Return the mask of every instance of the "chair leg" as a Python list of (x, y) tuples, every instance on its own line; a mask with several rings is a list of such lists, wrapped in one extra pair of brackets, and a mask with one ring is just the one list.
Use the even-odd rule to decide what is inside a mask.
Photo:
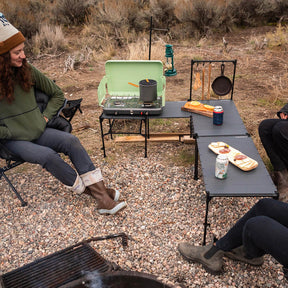
[(20, 201), (21, 202), (21, 206), (23, 207), (27, 206), (28, 203), (25, 201), (23, 199), (16, 189), (13, 185), (9, 179), (5, 174), (3, 171), (2, 171), (0, 175), (0, 180), (2, 176), (3, 176), (6, 181), (12, 189), (14, 193), (15, 193), (17, 197)]

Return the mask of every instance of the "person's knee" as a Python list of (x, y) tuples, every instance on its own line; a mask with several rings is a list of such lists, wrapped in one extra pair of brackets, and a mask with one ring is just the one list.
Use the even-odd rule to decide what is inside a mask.
[(56, 152), (52, 149), (47, 148), (45, 151), (46, 152), (42, 151), (41, 155), (39, 155), (38, 160), (37, 162), (44, 168), (46, 168), (48, 164), (48, 163), (53, 165), (54, 162), (55, 164), (58, 160), (59, 156), (57, 152)]
[(255, 205), (255, 209), (256, 208), (258, 213), (256, 214), (260, 215), (265, 214), (265, 211), (268, 211), (272, 205), (272, 204), (275, 200), (271, 198), (262, 198), (264, 199), (260, 199)]
[(264, 119), (266, 120), (262, 120), (259, 125), (258, 128), (258, 132), (260, 136), (263, 135), (268, 134), (271, 129), (272, 128), (270, 119)]
[(72, 134), (67, 134), (67, 138), (66, 136), (62, 143), (63, 147), (66, 147), (66, 149), (63, 149), (67, 152), (66, 153), (70, 150), (71, 152), (71, 149), (76, 149), (81, 146), (81, 144), (78, 138)]
[(258, 234), (262, 232), (261, 231), (265, 230), (265, 227), (268, 227), (271, 220), (272, 219), (267, 216), (257, 216), (250, 218), (245, 224), (243, 230), (243, 235), (248, 235), (253, 238), (252, 234), (253, 235), (260, 235)]
[(274, 139), (287, 139), (288, 137), (288, 122), (284, 121), (281, 121), (277, 123), (273, 126), (272, 133), (273, 140)]

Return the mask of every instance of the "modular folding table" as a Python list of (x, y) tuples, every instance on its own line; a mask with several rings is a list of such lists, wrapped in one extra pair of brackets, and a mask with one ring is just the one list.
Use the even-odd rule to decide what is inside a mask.
[[(232, 100), (211, 100), (209, 101), (201, 101), (213, 106), (220, 105), (224, 108), (224, 119), (223, 124), (219, 126), (213, 125), (213, 119), (201, 115), (193, 114), (192, 121), (192, 129), (195, 140), (195, 162), (194, 179), (198, 179), (198, 162), (200, 157), (202, 171), (206, 194), (206, 209), (204, 227), (204, 236), (203, 243), (205, 246), (206, 240), (206, 235), (208, 223), (208, 213), (210, 200), (214, 197), (257, 197), (255, 196), (277, 197), (277, 190), (253, 142), (246, 129), (235, 105)], [(236, 149), (258, 162), (258, 167), (251, 171), (245, 172), (232, 164), (229, 164), (227, 179), (217, 179), (215, 176), (215, 168), (216, 154), (207, 147), (212, 142), (223, 142)]]
[[(190, 112), (182, 111), (181, 108), (187, 101), (167, 101), (164, 107), (161, 114), (157, 115), (151, 115), (147, 114), (139, 115), (114, 115), (102, 113), (99, 118), (101, 131), (102, 145), (103, 152), (105, 158), (106, 156), (104, 136), (109, 135), (112, 137), (113, 134), (138, 134), (145, 136), (145, 157), (147, 157), (147, 140), (149, 137), (149, 119), (180, 118), (190, 118), (191, 123), (192, 114)], [(113, 127), (115, 119), (116, 121), (121, 119), (136, 120), (140, 120), (140, 128), (138, 133), (134, 133), (121, 131), (117, 131), (113, 132)], [(103, 126), (103, 122), (105, 119), (109, 120), (109, 129), (107, 133), (104, 133)], [(145, 129), (144, 135), (142, 133), (142, 122), (144, 122)]]
[[(203, 242), (205, 245), (206, 239), (206, 234), (208, 223), (207, 224), (209, 204), (210, 200), (214, 197), (277, 197), (277, 190), (251, 138), (247, 136), (212, 136), (210, 137), (200, 137), (197, 139), (203, 177), (206, 193), (206, 212), (204, 226), (204, 237)], [(212, 142), (220, 142), (220, 141), (225, 143), (234, 148), (240, 151), (244, 154), (258, 162), (258, 167), (250, 171), (243, 171), (229, 162), (227, 177), (226, 179), (219, 179), (215, 177), (215, 161), (217, 155), (208, 148), (208, 145)]]
[(213, 136), (239, 136), (248, 135), (247, 131), (243, 122), (240, 116), (233, 100), (207, 100), (205, 101), (199, 101), (203, 103), (214, 106), (222, 106), (224, 111), (223, 120), (223, 124), (218, 126), (213, 125), (213, 120), (209, 117), (198, 114), (193, 113), (193, 117), (191, 119), (190, 127), (193, 137), (196, 141), (195, 146), (195, 161), (194, 180), (198, 179), (198, 143), (197, 139), (200, 137)]

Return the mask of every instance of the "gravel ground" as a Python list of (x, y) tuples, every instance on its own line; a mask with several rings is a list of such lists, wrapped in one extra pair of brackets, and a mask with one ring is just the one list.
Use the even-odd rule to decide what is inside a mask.
[[(127, 201), (129, 207), (114, 216), (102, 216), (97, 213), (95, 202), (87, 195), (79, 196), (73, 195), (47, 172), (37, 165), (25, 164), (9, 173), (15, 185), (29, 203), (28, 207), (22, 208), (4, 180), (0, 181), (1, 193), (1, 206), (0, 210), (1, 228), (1, 243), (0, 274), (2, 274), (91, 237), (124, 232), (129, 236), (128, 247), (122, 248), (120, 238), (95, 242), (91, 244), (104, 258), (119, 265), (122, 269), (150, 273), (159, 277), (164, 282), (174, 286), (189, 287), (287, 287), (287, 282), (283, 277), (282, 268), (271, 256), (265, 256), (265, 263), (259, 268), (225, 259), (224, 266), (225, 273), (219, 276), (210, 275), (200, 265), (186, 262), (177, 251), (177, 244), (185, 240), (201, 245), (203, 234), (203, 226), (205, 210), (205, 191), (201, 178), (197, 181), (193, 179), (193, 169), (190, 164), (177, 161), (183, 151), (190, 152), (192, 157), (194, 146), (178, 142), (172, 143), (148, 143), (148, 158), (143, 158), (143, 143), (115, 144), (110, 141), (107, 146), (108, 157), (104, 159), (99, 146), (91, 153), (93, 162), (101, 168), (107, 182), (112, 184), (122, 192), (122, 198)], [(213, 234), (219, 237), (225, 234), (229, 227), (235, 221), (256, 202), (256, 198), (216, 198), (211, 201), (209, 215), (211, 226), (208, 230), (208, 238)], [(88, 129), (78, 134), (82, 140), (93, 132)]]

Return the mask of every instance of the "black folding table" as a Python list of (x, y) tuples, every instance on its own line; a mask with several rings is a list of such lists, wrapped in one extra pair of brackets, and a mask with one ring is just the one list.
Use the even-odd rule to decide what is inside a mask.
[[(186, 101), (167, 101), (163, 109), (161, 114), (157, 115), (151, 115), (147, 114), (139, 115), (129, 115), (131, 114), (123, 115), (117, 115), (102, 113), (99, 118), (101, 131), (102, 145), (103, 153), (106, 158), (105, 143), (104, 139), (105, 135), (110, 135), (112, 139), (112, 134), (139, 134), (145, 136), (145, 157), (147, 157), (147, 139), (149, 139), (149, 120), (152, 119), (176, 118), (190, 118), (191, 123), (192, 114), (190, 112), (182, 111), (181, 107), (185, 105)], [(114, 121), (123, 119), (132, 120), (141, 120), (140, 125), (139, 132), (133, 133), (132, 132), (120, 131), (120, 130), (113, 132)], [(107, 133), (104, 133), (103, 126), (103, 120), (109, 120), (109, 129)], [(144, 135), (142, 132), (142, 124), (144, 121)]]
[[(252, 140), (250, 136), (212, 136), (210, 137), (199, 137), (197, 140), (200, 159), (203, 177), (206, 193), (206, 210), (204, 226), (204, 236), (203, 243), (206, 244), (206, 235), (208, 223), (208, 212), (210, 200), (214, 197), (273, 197), (277, 198), (277, 190)], [(226, 179), (219, 179), (215, 177), (215, 163), (217, 155), (208, 148), (208, 145), (212, 142), (223, 142), (236, 149), (258, 162), (258, 167), (250, 171), (243, 171), (229, 162), (227, 177)]]
[(249, 135), (241, 118), (233, 100), (204, 100), (199, 102), (214, 106), (222, 106), (224, 111), (223, 120), (223, 124), (218, 126), (213, 124), (213, 119), (209, 117), (194, 113), (191, 119), (191, 132), (194, 139), (196, 140), (195, 145), (195, 160), (194, 179), (197, 180), (198, 178), (198, 143), (197, 139), (200, 137), (213, 136), (243, 136), (243, 135), (247, 136)]
[[(248, 133), (240, 116), (233, 100), (208, 100), (210, 101), (200, 101), (214, 106), (219, 105), (223, 107), (224, 111), (223, 124), (219, 126), (213, 125), (213, 120), (208, 117), (196, 114), (193, 114), (191, 126), (192, 125), (193, 136), (195, 139), (195, 160), (194, 179), (198, 179), (198, 162), (200, 157), (202, 174), (206, 192), (206, 209), (204, 227), (203, 245), (205, 245), (208, 222), (208, 217), (209, 203), (213, 197), (254, 197), (258, 196), (278, 198), (277, 190), (255, 146), (253, 141)], [(236, 149), (258, 162), (258, 167), (251, 171), (245, 172), (232, 164), (229, 164), (227, 179), (217, 179), (215, 176), (215, 168), (216, 154), (207, 147), (212, 142), (223, 142)]]

